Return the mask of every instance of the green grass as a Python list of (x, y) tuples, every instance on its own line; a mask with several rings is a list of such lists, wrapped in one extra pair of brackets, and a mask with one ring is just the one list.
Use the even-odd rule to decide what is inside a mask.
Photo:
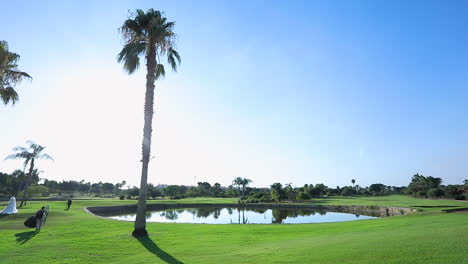
[[(97, 205), (112, 205), (136, 203), (136, 201), (107, 200), (74, 201), (71, 210), (65, 211), (65, 202), (50, 202), (51, 213), (42, 231), (36, 234), (23, 226), (23, 221), (46, 202), (32, 202), (20, 210), (18, 215), (0, 216), (0, 263), (186, 263), (385, 263), (468, 263), (468, 213), (443, 213), (440, 208), (425, 208), (420, 212), (405, 216), (337, 223), (282, 225), (214, 225), (192, 224), (168, 224), (148, 223), (149, 239), (138, 240), (130, 236), (133, 226), (132, 222), (124, 222), (95, 217), (84, 212), (83, 207)], [(460, 201), (416, 199), (403, 196), (386, 196), (382, 197), (337, 198), (314, 199), (311, 203), (324, 204), (337, 204), (403, 206), (447, 206), (468, 207), (468, 202)], [(235, 199), (196, 198), (180, 200), (174, 202), (193, 203), (235, 202)], [(155, 201), (168, 203), (173, 201)]]

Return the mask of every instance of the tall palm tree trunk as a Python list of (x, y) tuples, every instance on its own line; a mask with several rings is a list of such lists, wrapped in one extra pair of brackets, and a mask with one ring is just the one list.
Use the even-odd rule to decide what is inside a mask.
[(20, 207), (22, 207), (24, 202), (24, 205), (26, 205), (26, 201), (28, 192), (29, 185), (32, 180), (32, 177), (34, 165), (34, 159), (31, 159), (31, 162), (28, 177), (26, 179), (24, 188), (24, 192), (23, 197), (20, 204)]
[(146, 207), (147, 185), (148, 168), (150, 157), (151, 144), (152, 124), (154, 109), (153, 107), (154, 103), (154, 96), (156, 65), (156, 52), (154, 42), (151, 43), (146, 57), (147, 61), (146, 91), (145, 96), (144, 119), (144, 130), (142, 148), (142, 169), (137, 212), (135, 223), (135, 228), (131, 235), (136, 237), (147, 236), (148, 234), (146, 230)]

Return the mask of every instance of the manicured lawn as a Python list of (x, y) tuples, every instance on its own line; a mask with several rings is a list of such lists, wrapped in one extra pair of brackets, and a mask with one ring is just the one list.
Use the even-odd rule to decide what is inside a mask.
[[(95, 217), (84, 212), (83, 206), (129, 204), (137, 201), (108, 200), (74, 201), (71, 210), (65, 211), (65, 202), (31, 202), (16, 215), (10, 216), (0, 216), (0, 263), (181, 263), (362, 263), (468, 263), (468, 213), (442, 213), (440, 208), (422, 208), (423, 211), (404, 216), (350, 222), (288, 225), (221, 225), (165, 224), (149, 223), (147, 227), (151, 238), (138, 240), (130, 235), (133, 226), (132, 222), (123, 222)], [(415, 199), (403, 196), (387, 196), (383, 197), (335, 198), (315, 199), (309, 203), (326, 204), (380, 205), (394, 206), (447, 206), (468, 207), (468, 201), (435, 200)], [(35, 212), (42, 204), (50, 204), (51, 213), (42, 231), (36, 234), (23, 226), (24, 220)], [(235, 199), (198, 198), (175, 201), (184, 203), (195, 202), (235, 202)], [(7, 203), (0, 203), (1, 208)]]

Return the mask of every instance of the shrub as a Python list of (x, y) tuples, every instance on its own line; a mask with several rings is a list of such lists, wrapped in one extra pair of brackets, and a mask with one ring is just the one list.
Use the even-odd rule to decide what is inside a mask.
[(120, 200), (124, 200), (125, 198), (124, 194), (123, 196), (122, 194), (119, 198)]
[(439, 188), (432, 188), (434, 189), (430, 189), (427, 194), (429, 195), (427, 196), (434, 197), (440, 197), (445, 195), (443, 194), (445, 194), (443, 190)]
[(344, 187), (342, 190), (341, 195), (344, 196), (350, 196), (354, 195), (356, 191), (354, 191), (356, 190), (350, 187)]
[(417, 196), (426, 198), (427, 197), (427, 193), (424, 191), (419, 191), (417, 194)]
[(259, 199), (253, 198), (249, 198), (245, 200), (245, 203), (258, 203), (259, 201)]
[(131, 195), (127, 195), (126, 198), (127, 200), (131, 200), (132, 198), (132, 196)]

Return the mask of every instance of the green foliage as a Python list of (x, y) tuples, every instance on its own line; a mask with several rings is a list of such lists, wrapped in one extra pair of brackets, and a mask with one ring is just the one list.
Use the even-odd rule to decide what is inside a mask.
[(303, 191), (299, 191), (297, 196), (297, 200), (300, 201), (306, 200), (310, 199), (310, 197), (308, 193)]
[[(46, 197), (49, 195), (49, 191), (47, 187), (40, 185), (31, 185), (28, 189), (27, 198), (29, 199), (35, 197)], [(24, 193), (24, 191), (20, 193), (20, 195), (21, 197)]]
[(342, 187), (341, 194), (341, 195), (346, 196), (351, 196), (357, 194), (357, 193), (356, 189), (352, 187), (347, 186), (343, 188)]
[(444, 192), (441, 188), (434, 188), (430, 189), (427, 193), (428, 196), (433, 197), (440, 197), (444, 196), (445, 193)]
[(20, 83), (23, 79), (27, 78), (31, 79), (31, 76), (25, 72), (20, 71), (17, 67), (18, 67), (17, 63), (21, 57), (17, 54), (9, 51), (8, 45), (6, 41), (0, 41), (0, 98), (6, 106), (10, 101), (14, 105), (18, 101), (19, 97), (17, 93), (13, 88)]
[(166, 186), (162, 191), (164, 195), (164, 196), (169, 197), (172, 199), (174, 199), (179, 196), (179, 200), (187, 191), (187, 187), (186, 186), (176, 185), (168, 185), (170, 186)]
[(374, 195), (380, 195), (384, 194), (385, 188), (385, 186), (386, 185), (378, 183), (380, 184), (371, 184), (369, 187), (369, 191)]
[(162, 192), (159, 188), (155, 187), (151, 184), (148, 184), (148, 190), (147, 188), (148, 196), (149, 197), (150, 197), (154, 199), (157, 197), (161, 197), (162, 196)]
[[(175, 49), (175, 34), (173, 30), (175, 22), (168, 22), (163, 13), (157, 10), (149, 9), (146, 13), (139, 9), (132, 14), (130, 18), (125, 21), (120, 29), (124, 42), (124, 46), (117, 57), (118, 62), (123, 64), (124, 69), (130, 74), (134, 73), (138, 68), (140, 64), (140, 56), (147, 55), (149, 50), (154, 50), (154, 60), (167, 56), (167, 64), (175, 71), (182, 60), (179, 54)], [(155, 78), (158, 79), (165, 75), (164, 65), (158, 62), (151, 71), (155, 71)]]
[(316, 184), (315, 186), (311, 185), (308, 186), (309, 193), (312, 197), (316, 197), (325, 195), (327, 193), (328, 187), (323, 184), (319, 183), (321, 184)]
[[(253, 182), (252, 180), (246, 178), (238, 177), (234, 179), (232, 183), (234, 184), (232, 185), (238, 186), (239, 191), (242, 197), (243, 196), (245, 195), (245, 189), (249, 184)], [(242, 186), (242, 190), (241, 188)]]
[(15, 170), (12, 174), (2, 173), (0, 171), (0, 196), (9, 197), (14, 196), (16, 197), (20, 191), (21, 191), (25, 181), (26, 177), (25, 173), (21, 170)]
[(409, 185), (408, 186), (408, 192), (413, 195), (417, 195), (420, 196), (419, 193), (423, 193), (427, 194), (428, 190), (434, 188), (439, 188), (442, 182), (442, 178), (437, 178), (430, 176), (426, 177), (422, 175), (416, 174), (415, 174), (412, 179)]
[(225, 192), (225, 196), (228, 197), (238, 197), (240, 193), (240, 192), (237, 191), (239, 190), (234, 189), (232, 185), (229, 185)]
[(34, 164), (35, 160), (42, 159), (46, 159), (53, 160), (53, 158), (47, 154), (43, 153), (45, 147), (37, 144), (31, 141), (27, 141), (28, 148), (18, 146), (13, 149), (16, 153), (10, 155), (5, 158), (8, 159), (24, 159), (24, 167), (26, 168), (28, 164), (30, 165), (29, 170), (28, 176), (26, 177), (22, 186), (24, 186), (24, 190), (21, 202), (20, 207), (27, 201), (28, 197), (28, 189), (31, 184), (37, 183), (36, 178), (38, 179), (39, 172), (37, 170), (34, 170)]
[(271, 191), (270, 191), (272, 199), (276, 202), (280, 202), (287, 198), (286, 194), (283, 189), (281, 183), (275, 183), (270, 186)]
[(422, 190), (417, 192), (417, 196), (425, 198), (427, 198), (427, 194), (426, 191)]
[(135, 186), (134, 187), (130, 189), (127, 191), (128, 195), (133, 196), (138, 196), (139, 194), (139, 188)]

